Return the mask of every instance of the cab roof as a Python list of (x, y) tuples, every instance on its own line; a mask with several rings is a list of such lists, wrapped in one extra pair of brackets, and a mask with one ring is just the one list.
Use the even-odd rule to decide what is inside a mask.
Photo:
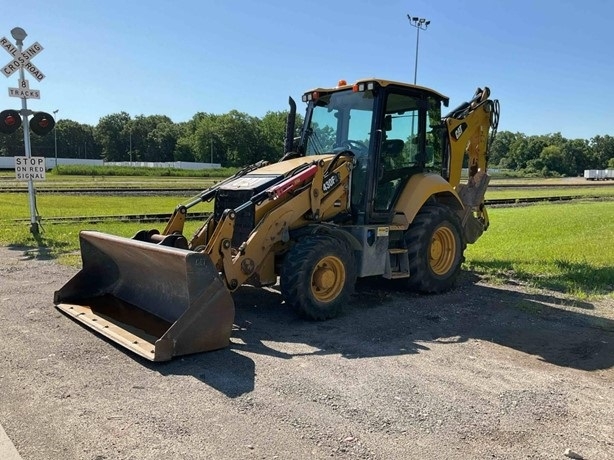
[(439, 99), (447, 106), (449, 102), (449, 98), (446, 96), (432, 89), (417, 85), (396, 81), (383, 79), (372, 77), (373, 78), (360, 79), (353, 83), (348, 83), (344, 80), (340, 80), (337, 86), (328, 88), (315, 88), (304, 93), (306, 95), (314, 93), (312, 92), (325, 93), (330, 93), (350, 89), (357, 85), (363, 84), (374, 83), (380, 87), (395, 86), (417, 90), (434, 96)]

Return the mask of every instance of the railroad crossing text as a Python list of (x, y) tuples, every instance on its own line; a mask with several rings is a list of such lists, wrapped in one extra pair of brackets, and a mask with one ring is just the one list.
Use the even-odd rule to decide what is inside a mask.
[(40, 91), (36, 90), (16, 88), (9, 88), (9, 96), (30, 99), (40, 99)]
[(15, 168), (16, 178), (18, 181), (33, 180), (45, 180), (45, 157), (28, 157), (24, 156), (22, 157), (15, 157)]
[(44, 49), (37, 41), (27, 49), (20, 52), (18, 48), (13, 45), (5, 36), (0, 39), (0, 47), (4, 48), (7, 53), (11, 55), (13, 59), (3, 67), (0, 67), (0, 71), (7, 77), (8, 77), (21, 68), (26, 70), (39, 81), (45, 78), (45, 76), (35, 65), (30, 61)]

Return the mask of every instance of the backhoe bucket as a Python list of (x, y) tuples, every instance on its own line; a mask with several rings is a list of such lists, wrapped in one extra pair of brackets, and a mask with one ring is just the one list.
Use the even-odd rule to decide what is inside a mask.
[(210, 258), (206, 254), (89, 231), (81, 231), (80, 241), (83, 269), (54, 294), (54, 302), (57, 308), (110, 339), (147, 359), (154, 361), (166, 361), (176, 356), (222, 348), (228, 345), (234, 319), (234, 302)]

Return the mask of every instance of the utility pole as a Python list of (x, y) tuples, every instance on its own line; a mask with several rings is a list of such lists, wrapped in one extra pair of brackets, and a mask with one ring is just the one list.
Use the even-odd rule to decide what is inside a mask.
[(420, 30), (426, 30), (430, 24), (430, 20), (423, 18), (408, 15), (407, 13), (407, 17), (409, 21), (411, 26), (415, 27), (417, 30), (416, 48), (415, 55), (414, 83), (415, 85), (417, 81), (418, 56), (419, 48), (419, 40)]
[[(58, 160), (57, 141), (57, 123), (54, 127), (54, 140), (55, 160), (55, 167), (57, 170), (58, 164)], [(54, 119), (56, 115), (59, 110), (60, 109), (57, 109), (53, 111), (54, 117)]]

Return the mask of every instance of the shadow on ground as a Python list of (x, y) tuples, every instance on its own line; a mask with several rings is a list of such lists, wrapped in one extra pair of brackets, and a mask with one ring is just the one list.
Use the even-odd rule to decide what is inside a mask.
[(584, 292), (595, 295), (609, 295), (614, 289), (613, 281), (614, 279), (614, 266), (596, 266), (583, 262), (572, 262), (561, 259), (552, 260), (552, 273), (536, 275), (532, 273), (523, 272), (522, 268), (517, 262), (510, 260), (481, 261), (470, 264), (472, 270), (485, 273), (496, 273), (502, 278), (512, 282), (513, 278), (526, 282), (537, 288), (566, 292)]
[[(429, 343), (456, 343), (478, 339), (514, 349), (555, 365), (589, 371), (611, 368), (614, 364), (614, 320), (589, 314), (594, 307), (591, 303), (568, 300), (546, 294), (533, 294), (478, 284), (467, 275), (457, 290), (446, 294), (425, 296), (407, 293), (372, 283), (359, 283), (351, 305), (341, 317), (323, 322), (304, 321), (283, 304), (280, 293), (274, 289), (260, 289), (244, 286), (235, 293), (236, 314), (231, 346), (219, 351), (180, 358), (165, 364), (150, 365), (154, 369), (164, 374), (192, 375), (230, 397), (236, 397), (254, 390), (255, 364), (248, 354), (260, 354), (282, 359), (291, 359), (296, 356), (337, 354), (349, 359), (355, 359), (429, 352)], [(281, 351), (284, 343), (301, 344), (302, 353), (291, 353)]]
[(23, 253), (22, 259), (50, 260), (56, 259), (60, 253), (65, 252), (65, 249), (70, 245), (66, 242), (61, 242), (53, 240), (50, 240), (39, 233), (32, 236), (37, 243), (37, 246), (29, 245), (26, 246), (13, 244), (6, 246), (11, 250), (18, 251)]

